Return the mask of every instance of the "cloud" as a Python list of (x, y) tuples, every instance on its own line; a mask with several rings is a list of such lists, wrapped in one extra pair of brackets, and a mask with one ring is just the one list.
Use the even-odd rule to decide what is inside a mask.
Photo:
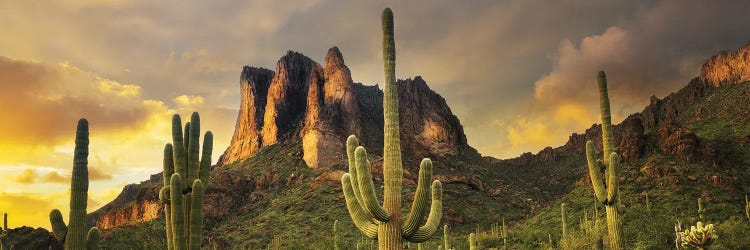
[(37, 172), (32, 169), (25, 169), (22, 173), (13, 177), (12, 180), (19, 183), (26, 184), (30, 184), (36, 182), (38, 178), (39, 177)]
[(65, 176), (61, 175), (56, 171), (51, 171), (46, 174), (42, 179), (43, 182), (60, 183), (69, 183), (70, 181), (70, 177)]
[(175, 98), (174, 97), (174, 102), (180, 107), (186, 107), (198, 105), (203, 104), (204, 100), (205, 99), (201, 96), (195, 96), (181, 95)]

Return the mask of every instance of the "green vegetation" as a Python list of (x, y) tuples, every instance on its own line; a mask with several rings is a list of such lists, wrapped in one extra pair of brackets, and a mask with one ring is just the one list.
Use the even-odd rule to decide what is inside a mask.
[(204, 134), (202, 158), (199, 154), (200, 148), (200, 118), (198, 113), (194, 112), (191, 116), (191, 121), (185, 124), (184, 137), (182, 129), (182, 123), (179, 115), (175, 114), (172, 120), (172, 135), (173, 143), (165, 145), (164, 152), (163, 177), (164, 185), (159, 194), (161, 200), (164, 204), (166, 223), (165, 227), (168, 250), (200, 249), (202, 242), (203, 215), (202, 210), (204, 189), (208, 182), (213, 142), (213, 134), (209, 131)]
[[(393, 15), (390, 9), (386, 8), (383, 12), (382, 18), (383, 28), (383, 50), (386, 85), (384, 89), (384, 150), (383, 171), (385, 188), (383, 207), (378, 203), (370, 171), (370, 163), (365, 150), (354, 136), (350, 136), (347, 140), (346, 145), (349, 162), (349, 173), (344, 174), (341, 181), (348, 211), (356, 227), (368, 238), (378, 239), (378, 249), (403, 249), (403, 241), (419, 243), (426, 241), (436, 232), (442, 217), (442, 186), (439, 180), (433, 181), (430, 190), (429, 183), (432, 178), (432, 162), (428, 159), (424, 159), (420, 166), (418, 183), (410, 213), (406, 219), (402, 221), (401, 215), (402, 211), (401, 203), (403, 171), (400, 144), (398, 106), (398, 88), (395, 82), (395, 47), (393, 27)], [(432, 199), (427, 220), (423, 219), (427, 214), (427, 200), (431, 193)]]
[(66, 226), (60, 211), (56, 209), (52, 210), (50, 214), (51, 225), (56, 239), (63, 244), (66, 250), (96, 249), (102, 238), (100, 230), (95, 227), (90, 228), (87, 233), (86, 209), (87, 207), (89, 182), (88, 175), (89, 134), (88, 123), (87, 119), (80, 119), (77, 125), (74, 154), (74, 160), (71, 183), (71, 194), (70, 203), (69, 224)]

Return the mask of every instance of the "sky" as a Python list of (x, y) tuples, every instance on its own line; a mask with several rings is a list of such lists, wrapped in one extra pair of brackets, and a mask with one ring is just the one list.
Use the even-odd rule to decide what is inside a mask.
[(643, 109), (652, 94), (660, 98), (680, 88), (699, 73), (702, 62), (720, 50), (733, 50), (750, 42), (750, 22), (745, 18), (750, 2), (681, 0), (646, 1), (582, 0), (544, 1), (537, 0), (409, 1), (278, 0), (274, 1), (222, 0), (218, 1), (76, 0), (2, 0), (0, 8), (0, 153), (0, 212), (8, 212), (10, 227), (24, 225), (49, 228), (48, 213), (53, 208), (60, 208), (67, 219), (70, 174), (76, 121), (83, 116), (91, 123), (89, 213), (113, 199), (126, 184), (139, 182), (161, 171), (162, 148), (170, 139), (170, 116), (176, 112), (186, 117), (193, 111), (201, 112), (202, 128), (214, 131), (214, 161), (227, 147), (235, 125), (240, 98), (239, 77), (243, 64), (275, 69), (275, 62), (289, 50), (298, 51), (321, 63), (328, 47), (339, 46), (355, 81), (370, 85), (383, 82), (380, 13), (385, 6), (394, 9), (398, 79), (421, 75), (432, 89), (443, 96), (463, 124), (469, 143), (483, 154), (504, 159), (564, 144), (571, 132), (581, 132), (597, 121), (596, 72), (607, 71), (614, 122)]

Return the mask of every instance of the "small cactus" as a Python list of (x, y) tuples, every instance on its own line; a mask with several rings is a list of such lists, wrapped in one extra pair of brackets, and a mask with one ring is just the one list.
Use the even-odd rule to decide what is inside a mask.
[(469, 249), (472, 250), (477, 250), (478, 248), (477, 249), (476, 235), (473, 233), (472, 232), (469, 236)]
[(338, 239), (337, 228), (338, 220), (335, 220), (333, 224), (333, 245), (335, 250), (337, 250), (339, 249), (338, 244)]
[(86, 216), (89, 183), (88, 174), (88, 154), (89, 136), (88, 121), (85, 119), (80, 119), (77, 126), (75, 142), (73, 171), (72, 170), (69, 224), (66, 226), (61, 213), (58, 209), (53, 209), (50, 214), (50, 220), (54, 235), (57, 240), (64, 245), (65, 250), (72, 250), (95, 249), (100, 240), (102, 239), (100, 230), (95, 227), (90, 228), (86, 234), (87, 223)]
[(562, 237), (565, 238), (567, 237), (566, 212), (566, 205), (567, 204), (563, 203), (561, 205), (561, 214), (562, 232)]
[(451, 249), (450, 244), (449, 234), (449, 230), (448, 225), (444, 225), (443, 229), (444, 233), (443, 234), (443, 238), (445, 249)]
[(703, 206), (703, 203), (702, 198), (698, 198), (697, 203), (698, 201), (698, 214), (700, 219), (703, 219), (704, 217), (705, 210)]
[(682, 242), (682, 246), (685, 247), (691, 246), (701, 250), (707, 249), (711, 245), (718, 239), (718, 237), (714, 228), (713, 224), (709, 224), (704, 226), (702, 222), (698, 222), (696, 226), (692, 226), (688, 229), (681, 233)]
[(750, 200), (749, 202), (748, 197), (749, 196), (745, 195), (745, 211), (747, 219), (750, 220)]
[(504, 247), (504, 249), (508, 250), (508, 230), (505, 221), (504, 217), (502, 220), (502, 235)]

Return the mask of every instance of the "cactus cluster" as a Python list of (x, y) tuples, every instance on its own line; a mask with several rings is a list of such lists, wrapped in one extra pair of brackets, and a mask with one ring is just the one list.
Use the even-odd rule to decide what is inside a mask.
[(69, 221), (68, 225), (65, 224), (61, 212), (57, 209), (53, 209), (50, 214), (50, 221), (54, 236), (63, 245), (66, 250), (72, 250), (95, 249), (102, 238), (100, 230), (94, 226), (87, 231), (86, 209), (87, 207), (89, 182), (88, 175), (88, 162), (89, 128), (87, 119), (80, 119), (77, 125), (74, 154), (74, 161), (72, 173)]
[(200, 121), (199, 113), (194, 112), (191, 117), (191, 121), (185, 124), (183, 135), (182, 123), (179, 115), (175, 114), (172, 120), (172, 144), (167, 144), (164, 149), (163, 172), (164, 187), (160, 191), (160, 199), (164, 204), (168, 250), (200, 249), (201, 245), (203, 221), (202, 207), (203, 197), (208, 181), (208, 175), (210, 170), (213, 141), (213, 136), (210, 131), (206, 132), (203, 140), (202, 155), (199, 155)]
[(681, 233), (682, 247), (694, 247), (700, 250), (707, 249), (707, 247), (714, 243), (718, 238), (715, 230), (713, 224), (709, 224), (704, 226), (702, 222), (698, 222), (696, 226), (692, 226), (688, 229)]
[[(385, 79), (383, 107), (384, 111), (384, 148), (383, 152), (384, 198), (382, 207), (378, 202), (370, 171), (370, 164), (365, 150), (354, 136), (350, 136), (346, 142), (347, 153), (349, 164), (349, 173), (342, 175), (342, 185), (348, 211), (356, 227), (366, 236), (370, 238), (377, 238), (379, 249), (403, 249), (403, 242), (407, 241), (417, 243), (426, 241), (437, 231), (442, 215), (442, 184), (436, 180), (430, 185), (432, 177), (432, 162), (428, 159), (423, 160), (420, 167), (417, 187), (409, 215), (404, 221), (401, 212), (401, 198), (403, 173), (400, 144), (398, 90), (395, 81), (395, 47), (393, 27), (393, 15), (391, 9), (387, 8), (382, 13)], [(427, 206), (431, 196), (431, 206)]]
[(597, 160), (595, 147), (593, 141), (588, 141), (586, 145), (586, 155), (588, 168), (595, 195), (598, 201), (605, 205), (607, 220), (609, 244), (611, 249), (618, 250), (624, 248), (624, 243), (622, 239), (622, 224), (619, 217), (618, 210), (619, 191), (618, 188), (618, 178), (617, 174), (618, 170), (619, 158), (615, 150), (613, 143), (614, 138), (612, 129), (609, 98), (608, 96), (606, 76), (604, 72), (600, 71), (598, 75), (598, 81), (600, 97), (600, 103), (601, 127), (603, 143), (603, 151), (604, 155), (603, 160)]

